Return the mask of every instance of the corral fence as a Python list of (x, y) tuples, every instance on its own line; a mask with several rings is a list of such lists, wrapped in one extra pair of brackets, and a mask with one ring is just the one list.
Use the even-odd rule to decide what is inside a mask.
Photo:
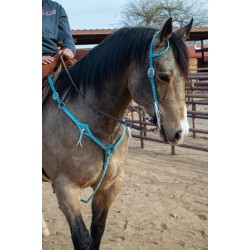
[[(207, 109), (208, 105), (208, 68), (198, 68), (196, 69), (192, 69), (189, 74), (189, 81), (186, 85), (186, 103), (188, 108), (187, 115), (189, 119), (189, 123), (190, 127), (189, 131), (193, 139), (197, 139), (197, 134), (208, 135), (207, 123), (208, 117), (208, 113)], [(127, 107), (126, 117), (126, 121), (130, 122), (134, 125), (144, 128), (139, 131), (132, 129), (132, 137), (140, 139), (141, 143), (141, 148), (145, 148), (145, 140), (153, 141), (155, 142), (168, 144), (158, 137), (160, 136), (155, 136), (153, 132), (157, 131), (154, 124), (150, 122), (150, 118), (143, 107), (133, 102)], [(193, 149), (195, 150), (208, 151), (208, 147), (194, 145), (190, 142), (191, 143), (178, 145), (178, 147), (183, 147)], [(174, 156), (175, 153), (175, 146), (171, 146), (171, 151)], [(206, 120), (205, 124), (200, 129), (199, 125), (204, 123), (203, 120)]]

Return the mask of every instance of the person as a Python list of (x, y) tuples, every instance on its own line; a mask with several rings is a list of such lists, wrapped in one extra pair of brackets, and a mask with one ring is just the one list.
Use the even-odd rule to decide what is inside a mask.
[(67, 15), (63, 7), (58, 3), (54, 1), (48, 0), (42, 0), (42, 64), (44, 65), (52, 63), (54, 60), (54, 56), (57, 52), (57, 43), (62, 41), (62, 45), (60, 53), (71, 59), (74, 58), (75, 52), (76, 52), (75, 43), (71, 33), (70, 27)]

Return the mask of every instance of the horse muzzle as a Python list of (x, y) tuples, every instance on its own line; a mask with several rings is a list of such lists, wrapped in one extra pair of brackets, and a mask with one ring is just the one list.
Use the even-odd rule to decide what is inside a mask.
[(163, 139), (163, 140), (171, 145), (173, 145), (173, 146), (178, 144), (182, 142), (183, 141), (182, 132), (181, 130), (174, 132), (176, 133), (171, 133), (167, 132), (163, 125), (161, 125), (160, 134), (160, 135)]
[(185, 136), (186, 137), (188, 135), (189, 127), (188, 123), (185, 123), (185, 127), (183, 123), (181, 123), (181, 126), (177, 129), (176, 129), (172, 127), (171, 128), (163, 124), (161, 125), (160, 134), (164, 141), (169, 143), (169, 144), (174, 146), (183, 142)]
[[(166, 143), (167, 142), (173, 146), (181, 143), (188, 134), (189, 132), (189, 125), (187, 119), (185, 119), (186, 117), (180, 122), (179, 126), (176, 126), (177, 128), (167, 125), (163, 123), (161, 125), (160, 131), (160, 135), (163, 139)], [(150, 122), (156, 125), (157, 125), (157, 119), (155, 115), (151, 118)]]

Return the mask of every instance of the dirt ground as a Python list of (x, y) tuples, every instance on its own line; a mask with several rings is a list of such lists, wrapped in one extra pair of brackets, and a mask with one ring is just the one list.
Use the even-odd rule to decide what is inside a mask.
[[(125, 183), (122, 191), (118, 196), (110, 210), (107, 221), (106, 229), (101, 244), (101, 250), (135, 250), (139, 249), (148, 250), (166, 249), (167, 250), (180, 250), (184, 249), (189, 250), (203, 250), (208, 249), (208, 152), (179, 147), (176, 147), (176, 155), (171, 155), (171, 147), (168, 145), (149, 141), (145, 141), (145, 148), (141, 149), (139, 139), (131, 138), (129, 148), (129, 156), (125, 168)], [(49, 183), (43, 183), (43, 210), (44, 218), (50, 231), (50, 236), (43, 238), (43, 250), (68, 250), (73, 249), (68, 225), (64, 216), (58, 207), (56, 198)], [(83, 217), (89, 229), (91, 216), (90, 204), (82, 204), (81, 207)], [(202, 145), (206, 147), (208, 143), (207, 136), (202, 136), (194, 141), (189, 135), (186, 142), (196, 145)], [(86, 197), (90, 190), (82, 192), (83, 197)]]

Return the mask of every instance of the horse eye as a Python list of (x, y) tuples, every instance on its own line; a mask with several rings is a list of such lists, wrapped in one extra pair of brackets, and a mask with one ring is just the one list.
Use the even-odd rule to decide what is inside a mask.
[(163, 74), (159, 74), (159, 78), (163, 81), (169, 82), (170, 80), (171, 79), (167, 76), (169, 75)]

